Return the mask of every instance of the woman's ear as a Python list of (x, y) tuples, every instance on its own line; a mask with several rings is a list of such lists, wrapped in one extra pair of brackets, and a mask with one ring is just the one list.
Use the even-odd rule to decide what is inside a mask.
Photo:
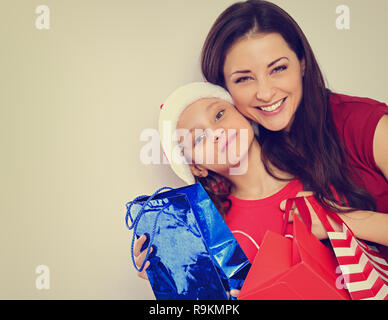
[(208, 170), (205, 168), (199, 165), (193, 164), (189, 164), (189, 165), (191, 172), (194, 176), (201, 177), (203, 178), (208, 176)]

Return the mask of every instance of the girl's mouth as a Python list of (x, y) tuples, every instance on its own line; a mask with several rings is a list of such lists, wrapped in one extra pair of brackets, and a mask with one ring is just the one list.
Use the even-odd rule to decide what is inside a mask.
[(258, 109), (265, 112), (273, 112), (279, 110), (283, 105), (284, 107), (284, 102), (286, 101), (287, 97), (284, 98), (278, 102), (272, 105), (264, 107), (255, 107)]

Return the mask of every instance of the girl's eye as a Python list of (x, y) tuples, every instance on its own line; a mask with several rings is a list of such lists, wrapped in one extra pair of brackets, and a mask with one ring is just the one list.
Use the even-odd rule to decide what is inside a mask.
[(223, 111), (218, 112), (216, 116), (216, 121), (220, 119), (223, 115), (225, 110), (221, 110)]
[(235, 82), (236, 84), (239, 83), (248, 81), (250, 78), (251, 77), (246, 76), (245, 77), (241, 77), (236, 79)]
[(272, 72), (274, 73), (278, 73), (287, 69), (287, 66), (285, 65), (281, 65), (283, 66), (279, 66), (275, 68), (274, 68)]
[(195, 146), (201, 142), (202, 142), (203, 138), (205, 137), (205, 133), (203, 134), (202, 134), (195, 139), (194, 144)]

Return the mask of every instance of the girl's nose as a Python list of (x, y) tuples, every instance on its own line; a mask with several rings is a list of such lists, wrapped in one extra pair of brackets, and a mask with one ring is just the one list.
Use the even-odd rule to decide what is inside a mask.
[(215, 130), (214, 135), (214, 142), (217, 142), (225, 136), (225, 129), (223, 128), (219, 128)]

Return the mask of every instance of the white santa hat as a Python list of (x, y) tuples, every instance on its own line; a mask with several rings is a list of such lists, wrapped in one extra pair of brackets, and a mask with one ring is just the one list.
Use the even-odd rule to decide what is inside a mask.
[(188, 184), (192, 184), (195, 183), (195, 179), (190, 170), (187, 161), (182, 154), (178, 145), (176, 133), (176, 129), (179, 118), (183, 111), (191, 104), (202, 98), (218, 98), (226, 101), (234, 105), (234, 103), (229, 93), (222, 87), (206, 82), (193, 82), (180, 87), (173, 92), (165, 101), (161, 106), (159, 121), (159, 131), (161, 143), (166, 157), (175, 173)]

